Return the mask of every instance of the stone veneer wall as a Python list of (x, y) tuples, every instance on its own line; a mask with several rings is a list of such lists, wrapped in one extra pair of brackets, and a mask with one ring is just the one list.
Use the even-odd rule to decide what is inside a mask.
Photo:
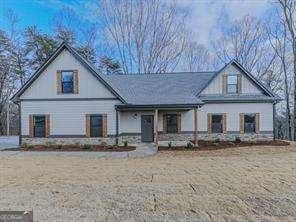
[(85, 145), (83, 144), (92, 145), (112, 145), (116, 144), (116, 140), (115, 137), (111, 137), (103, 138), (104, 137), (96, 138), (86, 138), (82, 137), (80, 138), (76, 137), (70, 138), (29, 138), (25, 137), (27, 138), (22, 138), (22, 145), (24, 146), (29, 145), (27, 146), (34, 145), (49, 145), (47, 146), (54, 145)]
[(124, 143), (126, 140), (129, 145), (137, 144), (141, 143), (141, 134), (136, 134), (138, 135), (123, 135), (119, 136), (119, 141), (118, 139), (119, 145), (125, 144)]
[[(232, 133), (220, 134), (216, 134), (198, 133), (198, 139), (203, 140), (207, 140), (209, 141), (219, 139), (223, 141), (233, 141), (237, 138), (239, 138), (243, 141), (249, 141), (268, 140), (272, 140), (273, 138), (273, 133), (271, 132), (261, 132), (258, 134), (242, 134), (238, 132), (230, 132)], [(194, 135), (192, 132), (186, 133), (181, 132), (183, 133), (177, 134), (159, 134), (159, 141), (187, 141), (192, 140), (194, 139)]]
[[(106, 138), (101, 137), (99, 138), (88, 138), (84, 137), (78, 138), (32, 138), (27, 138), (29, 137), (22, 138), (22, 145), (41, 145), (39, 144), (48, 145), (67, 145), (76, 144), (82, 145), (86, 144), (93, 145), (116, 145), (116, 140), (115, 136), (110, 136)], [(273, 132), (262, 132), (259, 134), (243, 134), (232, 132), (234, 133), (220, 134), (216, 134), (198, 133), (198, 140), (214, 140), (219, 139), (223, 141), (234, 141), (238, 137), (243, 141), (273, 140)], [(159, 133), (159, 139), (160, 145), (168, 145), (168, 142), (172, 141), (172, 145), (181, 145), (185, 144), (189, 141), (194, 139), (194, 134), (191, 132), (185, 133), (183, 132), (179, 134), (167, 134)], [(126, 140), (129, 145), (133, 145), (141, 143), (141, 134), (137, 134), (133, 135), (120, 135), (118, 139), (119, 145), (123, 145)]]

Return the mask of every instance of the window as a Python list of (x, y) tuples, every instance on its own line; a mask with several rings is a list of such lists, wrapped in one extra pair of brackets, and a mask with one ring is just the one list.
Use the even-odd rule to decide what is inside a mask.
[(244, 117), (244, 132), (247, 133), (255, 133), (256, 131), (256, 125), (255, 114), (245, 114)]
[(61, 81), (62, 89), (62, 93), (73, 93), (73, 71), (62, 71)]
[(38, 115), (39, 116), (35, 116), (33, 117), (34, 129), (34, 137), (45, 137), (45, 116), (41, 115), (40, 116)]
[(103, 135), (103, 119), (102, 115), (91, 115), (90, 118), (90, 137), (102, 137)]
[(227, 93), (238, 93), (238, 76), (236, 75), (228, 75), (227, 78)]
[(178, 131), (178, 115), (176, 114), (167, 114), (167, 133), (177, 133)]
[(212, 133), (223, 133), (223, 116), (220, 114), (216, 114), (212, 115)]

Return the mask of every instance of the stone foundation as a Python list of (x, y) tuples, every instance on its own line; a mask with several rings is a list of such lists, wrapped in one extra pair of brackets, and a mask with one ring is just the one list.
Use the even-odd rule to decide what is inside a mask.
[(199, 139), (209, 141), (218, 139), (222, 141), (234, 141), (237, 139), (239, 139), (243, 141), (258, 141), (273, 140), (273, 133), (269, 133), (251, 134), (247, 134), (233, 133), (230, 133), (226, 134), (201, 134), (199, 135)]
[(123, 145), (125, 141), (129, 144), (127, 145), (135, 145), (141, 143), (141, 134), (136, 134), (138, 135), (121, 135), (118, 140), (119, 144), (119, 145)]
[[(238, 132), (230, 132), (232, 133), (222, 134), (215, 134), (199, 133), (198, 135), (198, 139), (200, 140), (213, 141), (217, 140), (224, 141), (234, 141), (239, 138), (242, 141), (260, 141), (273, 140), (273, 133), (271, 132), (262, 132), (259, 134), (241, 134)], [(194, 134), (190, 132), (191, 133), (185, 133), (183, 132), (179, 134), (160, 134), (159, 137), (159, 145), (164, 146), (168, 146), (169, 142), (170, 143), (174, 146), (179, 146), (186, 145), (188, 141), (193, 141), (194, 139)]]
[[(105, 138), (102, 137), (98, 138), (75, 137), (71, 138), (27, 138), (29, 137), (22, 138), (22, 145), (77, 145), (85, 145), (83, 144), (92, 145), (116, 145), (116, 136), (110, 136)], [(273, 140), (273, 132), (262, 132), (259, 134), (241, 134), (238, 132), (232, 132), (225, 134), (216, 134), (198, 133), (198, 139), (200, 140), (215, 141), (213, 140), (229, 141), (233, 141), (238, 138), (243, 141), (248, 141)], [(159, 145), (163, 146), (167, 146), (170, 141), (173, 146), (177, 146), (186, 145), (188, 141), (194, 140), (194, 134), (191, 132), (182, 132), (178, 134), (159, 134)], [(141, 134), (127, 135), (119, 135), (118, 141), (119, 145), (123, 145), (126, 140), (128, 145), (135, 145), (141, 143)]]
[(91, 145), (114, 145), (116, 144), (116, 140), (115, 137), (109, 137), (105, 138), (101, 137), (99, 138), (22, 138), (22, 145), (24, 146), (37, 145), (48, 145), (46, 146), (55, 145), (86, 145), (84, 144)]

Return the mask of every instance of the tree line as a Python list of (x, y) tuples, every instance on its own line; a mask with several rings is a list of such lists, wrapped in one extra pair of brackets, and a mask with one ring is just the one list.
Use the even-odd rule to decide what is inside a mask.
[(221, 28), (221, 35), (212, 41), (210, 45), (203, 45), (195, 40), (186, 22), (188, 18), (188, 10), (179, 7), (177, 3), (158, 0), (147, 1), (143, 0), (135, 1), (123, 1), (104, 0), (94, 6), (90, 16), (93, 20), (86, 22), (69, 8), (64, 8), (54, 16), (51, 32), (47, 34), (36, 26), (29, 26), (23, 29), (19, 28), (20, 19), (12, 10), (8, 10), (5, 15), (5, 20), (8, 25), (5, 30), (0, 28), (0, 135), (5, 135), (9, 124), (12, 133), (17, 133), (18, 129), (17, 121), (18, 115), (17, 107), (9, 102), (11, 96), (43, 63), (53, 52), (63, 40), (73, 47), (85, 58), (104, 74), (149, 73), (159, 73), (179, 71), (199, 71), (216, 70), (232, 59), (236, 59), (248, 70), (284, 100), (277, 105), (276, 126), (276, 137), (284, 139), (296, 139), (296, 105), (295, 87), (296, 75), (296, 2), (292, 0), (278, 0), (271, 3), (275, 9), (271, 12), (267, 18), (259, 18), (246, 15)]

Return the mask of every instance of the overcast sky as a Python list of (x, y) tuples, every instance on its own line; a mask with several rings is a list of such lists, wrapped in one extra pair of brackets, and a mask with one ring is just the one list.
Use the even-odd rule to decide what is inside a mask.
[(211, 40), (216, 37), (220, 35), (220, 30), (228, 25), (235, 20), (240, 18), (247, 14), (258, 17), (262, 17), (266, 15), (271, 9), (272, 5), (270, 1), (264, 0), (180, 0), (180, 5), (187, 6), (191, 9), (191, 13), (188, 19), (188, 24), (195, 34), (195, 37), (199, 42), (207, 44)]
[[(194, 35), (194, 39), (200, 43), (209, 45), (210, 41), (218, 37), (223, 27), (227, 27), (233, 20), (238, 19), (247, 14), (259, 17), (266, 16), (273, 6), (270, 2), (270, 0), (177, 0), (177, 4), (181, 7), (189, 9), (190, 13), (187, 22)], [(89, 20), (94, 19), (90, 15), (90, 10), (93, 8), (92, 5), (100, 1), (86, 0), (6, 0), (0, 0), (0, 16), (1, 14), (0, 25), (1, 30), (8, 28), (3, 20), (3, 15), (7, 9), (12, 9), (19, 15), (21, 28), (35, 24), (43, 31), (49, 33), (52, 31), (52, 20), (58, 11), (64, 7), (69, 7), (75, 11), (82, 19)]]

